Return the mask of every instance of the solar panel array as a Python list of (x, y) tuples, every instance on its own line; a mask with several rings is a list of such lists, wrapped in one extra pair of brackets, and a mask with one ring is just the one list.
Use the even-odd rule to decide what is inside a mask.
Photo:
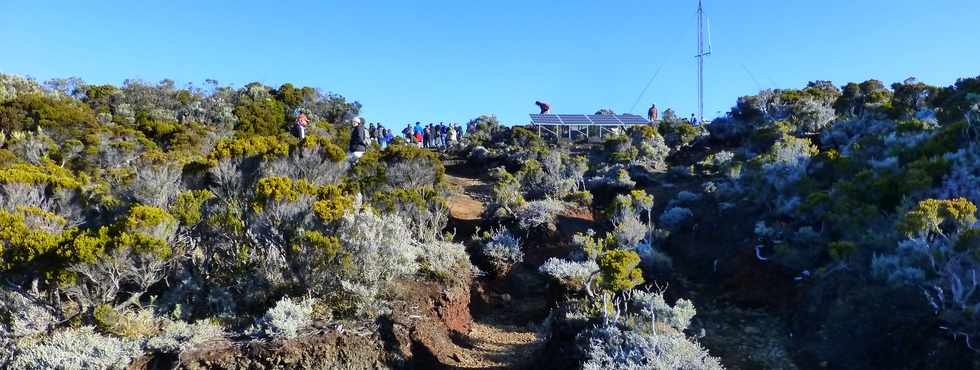
[(592, 124), (607, 125), (622, 125), (645, 124), (650, 122), (642, 117), (634, 114), (612, 115), (592, 115), (570, 114), (530, 114), (532, 124), (549, 125), (561, 124), (584, 125)]

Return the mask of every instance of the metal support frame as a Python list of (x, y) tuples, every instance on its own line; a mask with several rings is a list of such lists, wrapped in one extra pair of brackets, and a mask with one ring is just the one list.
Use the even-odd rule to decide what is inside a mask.
[[(562, 123), (558, 124), (534, 124), (537, 128), (539, 137), (543, 137), (543, 133), (552, 135), (557, 139), (566, 137), (570, 140), (574, 138), (575, 133), (588, 138), (595, 134), (598, 138), (602, 139), (604, 135), (615, 134), (616, 129), (624, 131), (631, 126), (642, 126), (650, 123), (618, 123), (602, 124), (598, 123), (584, 124), (569, 124)], [(595, 126), (595, 130), (591, 129)]]

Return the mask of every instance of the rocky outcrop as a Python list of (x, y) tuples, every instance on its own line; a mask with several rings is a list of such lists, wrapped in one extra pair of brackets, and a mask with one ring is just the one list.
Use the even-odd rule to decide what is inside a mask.
[(473, 325), (469, 309), (470, 297), (469, 283), (451, 288), (431, 281), (405, 282), (405, 297), (396, 303), (391, 313), (359, 328), (352, 328), (337, 324), (325, 325), (312, 334), (288, 340), (260, 341), (221, 341), (175, 355), (159, 354), (144, 357), (133, 364), (130, 369), (185, 369), (189, 370), (218, 369), (422, 369), (452, 366), (458, 363), (458, 348), (450, 337), (455, 334), (466, 335)]

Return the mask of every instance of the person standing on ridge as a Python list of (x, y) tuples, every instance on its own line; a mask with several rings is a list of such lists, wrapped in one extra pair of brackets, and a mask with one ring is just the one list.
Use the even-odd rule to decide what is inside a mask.
[(417, 121), (413, 129), (414, 141), (418, 147), (422, 147), (423, 143), (423, 134), (424, 128), (419, 121)]
[(540, 109), (540, 114), (549, 114), (551, 108), (549, 104), (545, 102), (539, 101), (535, 101), (535, 103)]
[(295, 124), (296, 136), (301, 140), (305, 139), (306, 132), (306, 128), (309, 123), (308, 117), (306, 116), (304, 112), (300, 111), (300, 112), (296, 119)]
[(401, 132), (407, 143), (413, 142), (414, 138), (412, 126), (411, 124), (406, 124), (406, 126)]
[(697, 118), (694, 116), (696, 115), (692, 113), (690, 118), (689, 121), (692, 125), (697, 125), (698, 123)]
[(447, 137), (450, 146), (456, 145), (455, 144), (457, 140), (457, 131), (454, 124), (451, 123), (448, 128)]
[(648, 111), (648, 121), (652, 122), (656, 122), (658, 118), (658, 111), (655, 104), (652, 104)]
[(361, 158), (369, 146), (368, 141), (368, 131), (363, 127), (364, 119), (360, 117), (356, 117), (352, 122), (353, 126), (349, 147), (349, 151), (351, 154), (351, 159), (356, 162), (360, 158)]

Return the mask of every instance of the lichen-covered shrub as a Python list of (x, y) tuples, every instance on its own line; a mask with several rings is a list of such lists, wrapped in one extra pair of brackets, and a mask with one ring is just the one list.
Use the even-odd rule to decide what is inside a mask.
[(658, 292), (650, 292), (641, 290), (633, 292), (631, 303), (639, 313), (646, 317), (652, 315), (657, 320), (667, 324), (679, 331), (686, 330), (690, 323), (692, 318), (696, 315), (696, 311), (692, 302), (685, 299), (678, 299), (673, 306), (669, 305), (665, 300), (662, 293)]
[(151, 351), (167, 353), (177, 353), (194, 348), (210, 341), (218, 340), (224, 338), (228, 335), (223, 327), (209, 320), (201, 320), (193, 323), (181, 321), (173, 321), (168, 323), (163, 326), (158, 334), (150, 338), (146, 341), (145, 348)]
[(101, 369), (124, 368), (135, 358), (142, 353), (138, 341), (105, 336), (96, 333), (93, 327), (86, 326), (76, 329), (67, 329), (55, 332), (50, 336), (35, 342), (23, 343), (18, 346), (12, 360), (9, 364), (10, 368), (30, 370), (53, 369)]
[(526, 231), (530, 231), (534, 229), (545, 225), (554, 224), (558, 214), (562, 212), (566, 207), (566, 203), (553, 199), (544, 199), (529, 202), (523, 207), (516, 212), (515, 217), (518, 221), (520, 228)]
[(599, 266), (594, 260), (587, 260), (583, 262), (568, 260), (554, 257), (548, 259), (539, 267), (539, 271), (555, 280), (564, 287), (571, 291), (583, 291), (590, 277), (599, 272)]
[(300, 335), (313, 324), (313, 318), (314, 300), (308, 298), (300, 299), (294, 299), (285, 297), (280, 300), (261, 317), (257, 321), (253, 329), (255, 333), (267, 337), (277, 339), (289, 339), (294, 338)]
[(614, 325), (609, 325), (588, 330), (579, 335), (579, 348), (585, 355), (586, 359), (582, 366), (583, 369), (591, 370), (612, 369), (653, 369), (676, 370), (722, 370), (722, 366), (717, 358), (710, 356), (706, 350), (696, 343), (687, 339), (682, 335), (674, 333), (656, 334), (646, 334), (628, 329), (622, 329)]
[(503, 227), (493, 232), (486, 241), (483, 242), (480, 252), (490, 263), (494, 273), (498, 276), (506, 276), (510, 272), (514, 265), (524, 262), (524, 253), (521, 246), (521, 241), (508, 230)]
[(355, 302), (357, 311), (366, 312), (377, 308), (379, 295), (389, 289), (396, 279), (412, 276), (419, 270), (418, 260), (422, 250), (400, 218), (389, 215), (380, 216), (367, 209), (360, 209), (346, 214), (341, 220), (336, 234), (347, 262), (339, 266), (328, 267), (334, 272), (336, 281), (339, 285), (338, 289)]
[[(56, 319), (50, 310), (38, 304), (22, 294), (4, 289), (0, 291), (0, 329), (0, 336), (8, 336), (13, 338), (29, 336), (44, 333), (56, 324)], [(1, 362), (3, 356), (0, 356)]]
[(441, 241), (432, 242), (422, 243), (422, 250), (419, 260), (420, 270), (429, 274), (440, 280), (457, 286), (468, 283), (470, 277), (478, 272), (475, 266), (471, 264), (469, 256), (463, 244)]

